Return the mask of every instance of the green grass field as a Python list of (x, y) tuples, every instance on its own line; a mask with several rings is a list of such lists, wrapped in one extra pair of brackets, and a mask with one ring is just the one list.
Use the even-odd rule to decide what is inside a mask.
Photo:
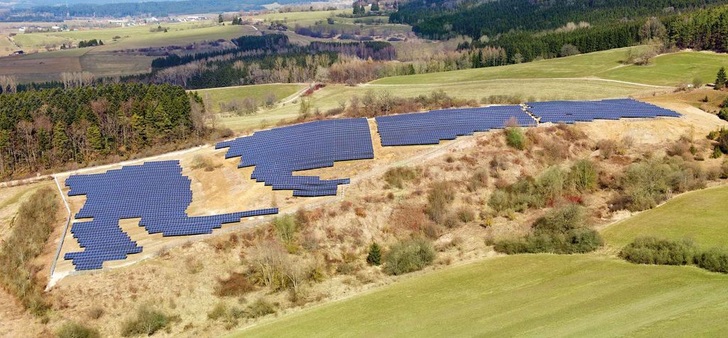
[(700, 78), (705, 82), (713, 82), (718, 69), (722, 66), (728, 66), (728, 55), (705, 52), (682, 52), (656, 57), (651, 65), (645, 66), (624, 65), (620, 62), (624, 60), (629, 48), (618, 49), (563, 58), (552, 59), (514, 65), (418, 75), (392, 77), (373, 81), (377, 84), (411, 84), (434, 83), (452, 83), (493, 79), (538, 78), (571, 78), (596, 77), (613, 80), (664, 86), (673, 86), (682, 83), (691, 83), (695, 77)]
[[(414, 97), (421, 95), (428, 95), (434, 91), (442, 89), (449, 95), (463, 99), (472, 99), (479, 102), (481, 98), (493, 95), (516, 95), (528, 100), (583, 99), (594, 99), (614, 97), (623, 97), (648, 92), (653, 89), (635, 85), (586, 79), (573, 80), (555, 79), (515, 79), (511, 80), (492, 80), (458, 83), (430, 84), (381, 85), (376, 82), (372, 84), (354, 87), (341, 85), (329, 85), (318, 91), (311, 98), (313, 106), (323, 111), (337, 107), (343, 102), (348, 102), (353, 95), (364, 96), (368, 90), (377, 94), (387, 92), (393, 96)], [(270, 125), (284, 119), (292, 119), (297, 116), (299, 107), (298, 103), (292, 103), (266, 111), (254, 115), (226, 118), (219, 120), (223, 125), (234, 130), (243, 130), (259, 127), (263, 124)]]
[(351, 13), (351, 10), (347, 9), (342, 10), (326, 11), (294, 12), (282, 13), (274, 13), (259, 15), (252, 17), (255, 19), (263, 20), (267, 22), (278, 21), (282, 21), (291, 27), (295, 26), (296, 23), (302, 26), (308, 26), (313, 24), (318, 21), (325, 20), (330, 17), (334, 17), (339, 14), (344, 13)]
[(520, 255), (492, 259), (415, 276), (349, 299), (324, 305), (281, 317), (237, 333), (235, 337), (335, 337), (492, 336), (571, 336), (576, 337), (653, 336), (716, 336), (728, 329), (728, 321), (723, 320), (728, 313), (728, 276), (710, 273), (691, 267), (641, 266), (593, 255)]
[(234, 100), (239, 99), (253, 98), (260, 104), (264, 103), (269, 93), (274, 93), (277, 102), (305, 88), (305, 84), (265, 84), (263, 85), (256, 85), (229, 87), (209, 89), (199, 90), (196, 91), (203, 99), (210, 102), (210, 110), (215, 113), (220, 113), (220, 103), (228, 103)]
[(611, 225), (603, 231), (603, 235), (609, 244), (620, 248), (626, 245), (636, 238), (642, 236), (653, 236), (677, 240), (687, 238), (694, 240), (695, 244), (703, 248), (715, 247), (728, 247), (728, 220), (724, 212), (725, 203), (728, 199), (728, 187), (720, 187), (687, 193), (671, 200), (657, 208), (643, 212), (624, 221)]

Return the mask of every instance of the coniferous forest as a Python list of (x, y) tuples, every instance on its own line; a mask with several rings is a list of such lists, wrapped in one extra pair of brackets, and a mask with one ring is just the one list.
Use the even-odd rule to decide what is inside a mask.
[(208, 132), (203, 121), (200, 98), (192, 94), (187, 94), (182, 87), (166, 85), (121, 84), (112, 84), (69, 89), (52, 89), (3, 94), (0, 103), (0, 177), (5, 178), (22, 175), (56, 166), (60, 167), (72, 163), (83, 164), (113, 156), (126, 157), (141, 151), (166, 144), (186, 141), (195, 136), (203, 136)]
[(728, 7), (715, 6), (726, 2), (720, 0), (636, 1), (616, 0), (594, 1), (581, 0), (571, 1), (562, 0), (548, 1), (507, 0), (474, 5), (468, 2), (453, 6), (451, 2), (435, 0), (422, 2), (409, 2), (400, 6), (399, 11), (390, 15), (390, 22), (410, 24), (418, 35), (430, 38), (445, 39), (461, 35), (473, 37), (473, 43), (464, 44), (461, 49), (489, 47), (505, 49), (510, 63), (526, 62), (539, 58), (551, 58), (565, 55), (564, 47), (568, 45), (571, 52), (585, 53), (629, 46), (659, 39), (665, 46), (722, 52), (728, 51), (725, 37), (728, 33)]

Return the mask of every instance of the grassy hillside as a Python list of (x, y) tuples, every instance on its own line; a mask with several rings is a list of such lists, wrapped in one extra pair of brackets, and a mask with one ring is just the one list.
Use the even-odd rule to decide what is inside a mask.
[(254, 85), (230, 87), (207, 89), (197, 91), (203, 99), (212, 103), (210, 106), (211, 112), (220, 112), (220, 103), (229, 103), (235, 100), (243, 100), (247, 98), (254, 98), (258, 104), (263, 104), (269, 94), (275, 95), (276, 101), (283, 99), (305, 88), (305, 84), (265, 84), (263, 85)]
[(621, 247), (631, 242), (634, 238), (646, 235), (672, 239), (692, 238), (700, 247), (711, 247), (715, 246), (728, 247), (728, 225), (725, 214), (725, 202), (728, 198), (728, 186), (699, 191), (691, 192), (678, 197), (657, 208), (641, 213), (622, 222), (612, 225), (602, 232), (608, 243), (617, 247)]
[(415, 336), (645, 336), (714, 335), (728, 329), (728, 322), (722, 320), (728, 313), (728, 276), (709, 273), (689, 267), (640, 266), (592, 255), (558, 256), (554, 255), (520, 255), (493, 259), (410, 278), (364, 295), (306, 310), (240, 332), (236, 337), (363, 336), (408, 337)]
[(614, 80), (634, 82), (655, 85), (676, 85), (682, 83), (691, 83), (696, 76), (706, 82), (712, 82), (718, 69), (722, 66), (728, 66), (728, 55), (703, 52), (682, 52), (656, 57), (651, 65), (645, 66), (623, 65), (621, 61), (626, 58), (629, 48), (618, 49), (563, 58), (552, 59), (514, 65), (408, 76), (392, 77), (373, 81), (378, 84), (448, 83), (494, 79), (525, 78), (563, 78), (596, 77)]
[[(553, 79), (519, 79), (507, 80), (485, 80), (472, 82), (436, 84), (428, 83), (419, 84), (383, 85), (376, 83), (353, 87), (341, 85), (328, 85), (311, 96), (312, 107), (324, 110), (337, 107), (343, 102), (347, 102), (355, 95), (363, 96), (369, 91), (378, 94), (388, 92), (391, 96), (414, 97), (421, 95), (428, 95), (433, 91), (442, 89), (449, 95), (454, 97), (479, 101), (484, 97), (492, 95), (516, 95), (528, 100), (581, 99), (594, 99), (614, 97), (622, 97), (647, 92), (655, 89), (629, 84), (583, 79), (575, 80)], [(264, 122), (269, 124), (284, 119), (291, 119), (297, 116), (299, 107), (297, 103), (287, 105), (263, 112), (255, 115), (227, 118), (220, 120), (225, 126), (235, 130), (241, 130), (258, 126)]]

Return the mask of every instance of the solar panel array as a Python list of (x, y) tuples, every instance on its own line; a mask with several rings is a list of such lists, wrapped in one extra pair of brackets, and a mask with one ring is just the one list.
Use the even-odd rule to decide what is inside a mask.
[(442, 140), (452, 140), (459, 136), (471, 135), (475, 132), (486, 131), (505, 127), (509, 120), (514, 119), (521, 126), (535, 126), (535, 121), (519, 106), (512, 105), (508, 106), (497, 106), (478, 108), (436, 110), (423, 113), (415, 113), (377, 117), (378, 132), (383, 146), (429, 145), (438, 143)]
[(624, 118), (642, 118), (669, 117), (680, 117), (681, 115), (675, 112), (646, 103), (637, 101), (630, 99), (611, 99), (613, 100), (590, 101), (562, 101), (540, 102), (528, 103), (530, 112), (540, 118), (540, 123), (564, 123), (571, 124), (577, 122), (589, 122), (597, 119), (612, 120), (616, 120)]
[(367, 120), (363, 118), (317, 121), (256, 132), (252, 135), (217, 144), (215, 149), (228, 148), (225, 158), (242, 157), (238, 168), (256, 166), (250, 177), (276, 190), (293, 190), (293, 196), (319, 196), (336, 195), (338, 184), (349, 184), (349, 179), (322, 180), (317, 176), (293, 176), (294, 171), (315, 169), (333, 166), (335, 161), (342, 161), (374, 158), (371, 136)]
[(83, 175), (72, 175), (66, 181), (66, 185), (70, 187), (69, 196), (86, 195), (86, 203), (76, 215), (76, 219), (94, 218), (92, 221), (75, 222), (70, 230), (84, 251), (67, 253), (64, 258), (73, 261), (76, 270), (101, 269), (104, 261), (125, 259), (127, 255), (141, 252), (142, 248), (127, 235), (119, 226), (119, 219), (141, 218), (139, 225), (144, 227), (150, 234), (161, 233), (165, 236), (175, 236), (208, 234), (223, 224), (239, 222), (241, 218), (278, 213), (277, 208), (264, 209), (210, 216), (188, 217), (185, 211), (192, 201), (191, 180), (183, 175), (179, 161), (146, 162), (137, 166), (128, 166), (101, 174)]

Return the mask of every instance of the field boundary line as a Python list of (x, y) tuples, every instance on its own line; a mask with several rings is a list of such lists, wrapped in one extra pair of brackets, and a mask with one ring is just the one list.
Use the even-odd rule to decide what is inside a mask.
[[(601, 77), (590, 76), (586, 77), (547, 77), (525, 78), (513, 78), (491, 79), (476, 80), (438, 83), (443, 86), (451, 85), (474, 84), (491, 82), (516, 81), (547, 80), (571, 80), (592, 81), (616, 83), (651, 88), (662, 89), (675, 88), (670, 86), (654, 85), (649, 84), (625, 81), (601, 78)], [(402, 87), (400, 86), (415, 87), (420, 86), (424, 87), (431, 86), (436, 83), (432, 82), (411, 84), (399, 84), (375, 83), (375, 82), (383, 79), (379, 79), (359, 85), (362, 87)]]
[(54, 181), (67, 211), (66, 223), (63, 231), (55, 254), (54, 259), (51, 265), (49, 277), (49, 282), (46, 288), (46, 291), (50, 289), (55, 284), (54, 279), (54, 274), (57, 262), (59, 258), (70, 223), (71, 217), (71, 212), (70, 207), (66, 199), (59, 182), (57, 177), (53, 176)]

